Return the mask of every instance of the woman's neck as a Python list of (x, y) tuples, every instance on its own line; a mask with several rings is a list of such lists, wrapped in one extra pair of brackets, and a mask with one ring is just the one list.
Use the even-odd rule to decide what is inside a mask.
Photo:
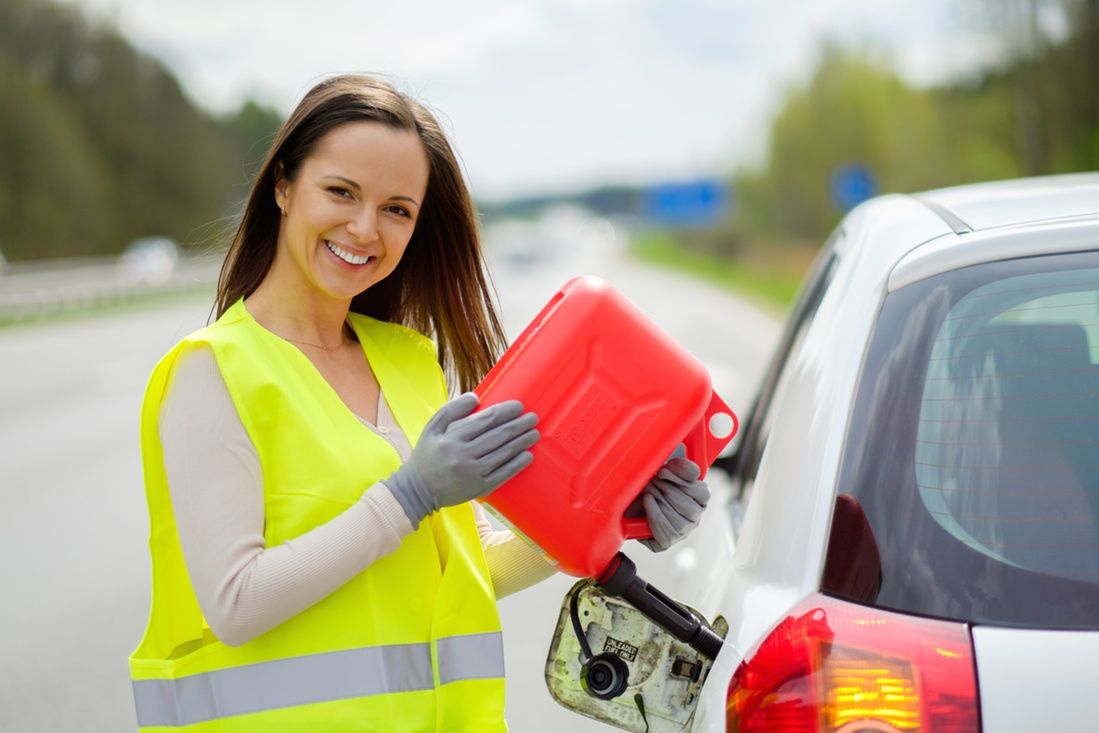
[(327, 298), (303, 296), (299, 294), (286, 292), (281, 289), (276, 294), (266, 278), (255, 291), (244, 300), (249, 312), (260, 325), (285, 339), (317, 346), (329, 351), (345, 342), (345, 324), (351, 302)]

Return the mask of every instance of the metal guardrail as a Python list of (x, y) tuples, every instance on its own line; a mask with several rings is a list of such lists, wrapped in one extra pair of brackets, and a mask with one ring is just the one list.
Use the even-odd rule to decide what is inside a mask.
[(168, 273), (143, 271), (122, 259), (113, 257), (102, 257), (10, 264), (0, 271), (0, 325), (10, 324), (126, 303), (150, 297), (195, 292), (213, 288), (216, 282), (223, 255), (181, 257)]

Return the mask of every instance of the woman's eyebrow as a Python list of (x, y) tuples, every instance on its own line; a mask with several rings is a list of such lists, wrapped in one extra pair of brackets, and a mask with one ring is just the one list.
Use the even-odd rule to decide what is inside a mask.
[(346, 183), (350, 187), (356, 190), (361, 189), (358, 183), (341, 175), (329, 174), (323, 177), (328, 178), (335, 179)]

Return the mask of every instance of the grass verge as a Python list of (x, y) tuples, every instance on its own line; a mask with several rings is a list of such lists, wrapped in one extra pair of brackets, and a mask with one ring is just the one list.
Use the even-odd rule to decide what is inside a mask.
[(770, 256), (763, 249), (757, 256), (740, 259), (729, 259), (693, 251), (682, 246), (671, 235), (653, 232), (641, 235), (633, 244), (631, 252), (640, 260), (688, 274), (748, 297), (776, 311), (784, 311), (790, 306), (798, 290), (812, 254), (799, 252), (792, 255)]

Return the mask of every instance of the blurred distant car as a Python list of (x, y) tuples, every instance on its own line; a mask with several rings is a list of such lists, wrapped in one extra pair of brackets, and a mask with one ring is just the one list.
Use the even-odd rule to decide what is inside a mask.
[(612, 222), (580, 207), (568, 205), (557, 205), (547, 209), (534, 219), (504, 219), (493, 223), (485, 229), (485, 246), (493, 260), (516, 270), (526, 269), (534, 265), (552, 262), (566, 252), (607, 253), (621, 250), (625, 245), (625, 238)]
[(724, 460), (738, 494), (728, 512), (730, 541), (711, 550), (706, 573), (717, 582), (699, 608), (729, 621), (730, 633), (704, 685), (693, 731), (1030, 733), (1097, 729), (1099, 696), (1094, 693), (1099, 655), (1099, 173), (979, 185), (873, 199), (851, 212), (825, 247), (804, 289), (730, 458)]
[(118, 268), (121, 275), (128, 280), (150, 285), (161, 285), (170, 280), (178, 263), (180, 252), (179, 245), (170, 238), (157, 236), (139, 238), (130, 243), (119, 257)]
[(495, 223), (485, 230), (485, 245), (494, 260), (516, 269), (522, 269), (552, 257), (559, 243), (555, 242), (548, 236), (541, 221), (533, 220), (508, 219)]

